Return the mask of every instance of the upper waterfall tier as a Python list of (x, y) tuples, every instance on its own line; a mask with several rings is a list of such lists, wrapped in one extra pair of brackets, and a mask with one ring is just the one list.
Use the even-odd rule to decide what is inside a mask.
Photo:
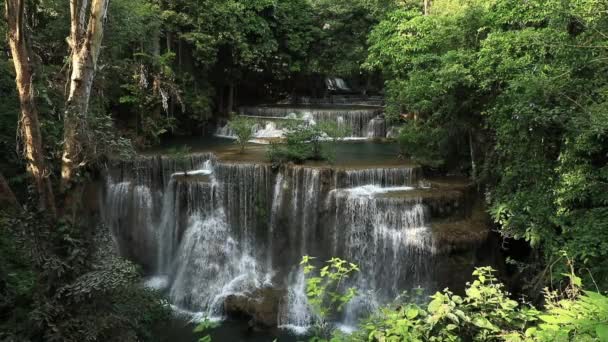
[(334, 94), (323, 98), (318, 98), (301, 96), (297, 97), (291, 97), (279, 103), (281, 104), (290, 105), (298, 104), (301, 105), (359, 105), (380, 106), (384, 106), (384, 97), (379, 96), (345, 95)]
[[(243, 107), (239, 108), (239, 115), (247, 117), (256, 122), (253, 128), (254, 138), (259, 139), (279, 138), (283, 136), (286, 120), (299, 120), (311, 125), (327, 123), (333, 123), (346, 128), (348, 132), (348, 137), (352, 139), (385, 138), (387, 134), (387, 128), (383, 115), (384, 107), (376, 106), (354, 105), (262, 105), (258, 106)], [(235, 137), (234, 133), (230, 127), (224, 124), (217, 127), (216, 135), (224, 137)]]
[[(376, 132), (369, 129), (370, 122), (383, 113), (383, 108), (375, 106), (300, 106), (278, 105), (266, 106), (242, 107), (239, 111), (241, 115), (249, 115), (258, 117), (281, 118), (298, 118), (311, 120), (317, 123), (329, 122), (343, 125), (350, 130), (350, 136), (355, 137), (368, 137), (370, 133)], [(386, 132), (381, 132), (384, 137)]]

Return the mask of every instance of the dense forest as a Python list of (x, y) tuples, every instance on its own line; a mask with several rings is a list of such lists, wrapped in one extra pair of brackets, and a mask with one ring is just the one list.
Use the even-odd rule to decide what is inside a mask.
[[(608, 37), (608, 2), (598, 0), (72, 0), (4, 0), (4, 19), (0, 23), (0, 341), (160, 341), (163, 328), (174, 314), (163, 292), (140, 285), (149, 268), (116, 253), (99, 202), (92, 193), (116, 160), (131, 160), (178, 137), (209, 137), (225, 123), (236, 135), (241, 155), (251, 147), (253, 121), (235, 115), (243, 107), (279, 102), (297, 104), (333, 96), (326, 80), (348, 80), (348, 95), (366, 100), (382, 99), (381, 119), (396, 132), (381, 139), (388, 146), (398, 145), (395, 156), (420, 166), (425, 175), (465, 177), (482, 201), (492, 235), (500, 241), (493, 247), (504, 256), (500, 272), (479, 266), (461, 291), (445, 289), (425, 297), (411, 292), (383, 306), (360, 322), (357, 331), (345, 334), (328, 323), (355, 295), (356, 289), (341, 286), (343, 280), (366, 272), (364, 266), (334, 258), (322, 269), (305, 256), (301, 266), (308, 276), (306, 296), (318, 320), (306, 339), (344, 341), (608, 341)], [(350, 135), (337, 124), (302, 125), (298, 120), (286, 120), (284, 137), (269, 144), (267, 153), (274, 170), (312, 161), (339, 159), (341, 152), (330, 146)], [(190, 148), (172, 149), (174, 160), (184, 161)], [(200, 335), (215, 328), (205, 319), (196, 329)]]

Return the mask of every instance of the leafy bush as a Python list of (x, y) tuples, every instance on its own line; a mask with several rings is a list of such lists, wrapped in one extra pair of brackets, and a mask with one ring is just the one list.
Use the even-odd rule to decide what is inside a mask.
[(536, 320), (537, 311), (530, 306), (522, 306), (517, 302), (509, 298), (509, 294), (493, 275), (493, 270), (489, 267), (477, 268), (473, 274), (477, 279), (467, 287), (464, 297), (456, 295), (446, 289), (431, 296), (431, 301), (425, 306), (412, 303), (404, 303), (383, 309), (379, 314), (363, 324), (364, 334), (372, 340), (419, 341), (457, 341), (464, 340), (487, 341), (495, 341), (502, 340), (503, 333), (516, 329), (522, 329), (530, 322)]
[(42, 214), (25, 212), (21, 214), (1, 215), (0, 220), (0, 299), (0, 341), (138, 341), (150, 338), (151, 327), (161, 320), (168, 318), (169, 311), (166, 304), (156, 292), (142, 287), (139, 267), (104, 250), (109, 238), (93, 235), (86, 228), (67, 225), (63, 223), (50, 224)]
[(301, 163), (307, 160), (323, 160), (321, 143), (322, 145), (323, 132), (318, 126), (300, 122), (295, 120), (286, 126), (284, 142), (272, 142), (269, 151), (269, 158), (274, 165), (289, 162)]
[[(570, 284), (562, 291), (545, 291), (545, 308), (540, 310), (527, 303), (515, 301), (493, 274), (494, 270), (490, 267), (479, 267), (473, 273), (475, 280), (467, 285), (464, 296), (457, 295), (446, 289), (431, 296), (425, 305), (421, 303), (420, 293), (402, 295), (392, 304), (380, 310), (362, 322), (360, 330), (351, 335), (334, 332), (331, 341), (497, 341), (519, 342), (588, 341), (608, 341), (608, 297), (597, 292), (582, 291), (582, 279), (575, 275), (573, 269), (566, 275)], [(338, 259), (332, 259), (321, 271), (320, 276), (307, 279), (307, 292), (309, 301), (315, 310), (326, 317), (329, 309), (338, 309), (352, 298), (356, 290), (351, 288), (345, 291), (338, 286), (351, 272), (358, 270), (357, 266)], [(308, 273), (316, 269), (310, 265), (310, 258), (306, 257), (301, 261)], [(325, 341), (320, 336), (316, 341)]]
[(302, 163), (307, 160), (327, 160), (332, 161), (335, 157), (335, 143), (350, 134), (348, 128), (339, 125), (335, 123), (321, 123), (317, 125), (313, 125), (300, 121), (294, 120), (288, 122), (284, 127), (286, 132), (284, 142), (272, 142), (269, 151), (269, 158), (273, 164), (278, 165), (283, 164), (287, 162)]
[(432, 127), (430, 124), (417, 121), (412, 121), (402, 126), (397, 137), (402, 156), (410, 158), (416, 162), (426, 166), (438, 167), (445, 163), (446, 143), (446, 135), (444, 129), (437, 127)]
[(240, 147), (240, 152), (243, 153), (248, 142), (254, 135), (253, 130), (254, 122), (246, 117), (241, 116), (237, 116), (229, 122), (228, 125), (234, 132), (237, 138), (237, 142)]
[(331, 333), (327, 320), (331, 316), (342, 311), (343, 307), (356, 295), (356, 289), (351, 287), (346, 289), (344, 282), (355, 272), (359, 271), (358, 266), (338, 258), (333, 258), (327, 261), (325, 266), (320, 269), (317, 275), (313, 275), (317, 268), (311, 262), (314, 258), (308, 256), (304, 256), (300, 264), (303, 268), (303, 272), (307, 276), (306, 283), (306, 292), (309, 304), (312, 308), (317, 318), (316, 324), (317, 334), (325, 336)]

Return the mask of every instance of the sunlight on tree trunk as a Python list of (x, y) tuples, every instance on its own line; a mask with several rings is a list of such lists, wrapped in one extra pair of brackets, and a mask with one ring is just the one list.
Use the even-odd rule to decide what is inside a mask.
[(33, 177), (38, 195), (39, 207), (52, 216), (56, 215), (55, 201), (51, 182), (49, 178), (50, 174), (45, 162), (40, 129), (40, 124), (34, 98), (32, 57), (29, 48), (24, 20), (25, 14), (24, 0), (7, 0), (5, 4), (6, 8), (6, 15), (9, 29), (8, 38), (16, 74), (16, 83), (20, 101), (21, 114), (20, 119), (20, 133), (23, 141), (28, 173)]
[[(82, 137), (80, 136), (85, 128), (91, 90), (95, 74), (103, 36), (104, 22), (106, 15), (109, 0), (93, 0), (89, 7), (89, 0), (70, 0), (71, 25), (70, 36), (68, 40), (71, 50), (71, 70), (69, 90), (64, 119), (64, 148), (62, 160), (61, 179), (61, 189), (66, 197), (65, 207), (70, 208), (76, 194), (67, 194), (68, 190), (73, 187), (78, 169), (85, 165), (87, 161), (84, 154)], [(86, 29), (85, 28), (85, 20), (88, 7), (90, 12)]]

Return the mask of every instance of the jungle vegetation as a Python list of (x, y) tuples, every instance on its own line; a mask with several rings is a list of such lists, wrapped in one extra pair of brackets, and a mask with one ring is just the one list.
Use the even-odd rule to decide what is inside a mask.
[[(344, 77), (361, 88), (384, 92), (389, 120), (401, 128), (397, 140), (405, 156), (422, 164), (432, 172), (459, 172), (473, 179), (485, 196), (489, 211), (506, 249), (523, 243), (526, 251), (512, 260), (513, 282), (534, 305), (513, 301), (487, 268), (478, 270), (464, 298), (446, 291), (435, 295), (426, 307), (410, 302), (385, 310), (362, 327), (370, 340), (390, 341), (405, 337), (422, 341), (485, 340), (607, 340), (605, 292), (608, 288), (608, 23), (608, 2), (593, 0), (71, 0), (4, 0), (4, 17), (0, 25), (0, 341), (135, 341), (151, 339), (151, 327), (167, 317), (166, 305), (156, 292), (140, 288), (141, 270), (128, 261), (103, 253), (94, 212), (81, 197), (110, 155), (132, 156), (137, 149), (158, 144), (167, 135), (200, 135), (208, 132), (211, 124), (230, 115), (238, 105), (255, 99), (276, 100), (304, 91), (310, 96), (323, 96), (316, 84), (327, 75)], [(316, 158), (314, 145), (304, 145), (299, 135), (322, 134), (293, 128), (294, 149), (279, 150), (278, 157)], [(486, 317), (498, 304), (500, 317)]]

